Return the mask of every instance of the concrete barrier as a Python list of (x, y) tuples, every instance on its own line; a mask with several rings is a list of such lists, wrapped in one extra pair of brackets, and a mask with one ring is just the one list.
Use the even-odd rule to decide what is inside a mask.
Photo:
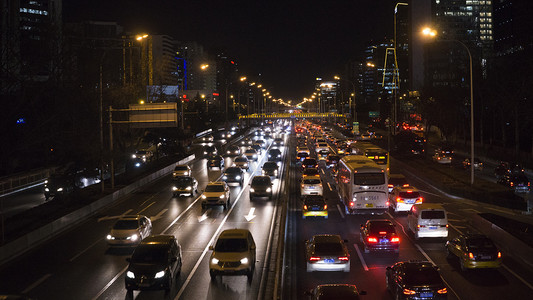
[(7, 244), (0, 247), (0, 265), (49, 240), (74, 225), (83, 221), (103, 208), (113, 203), (123, 197), (133, 192), (141, 187), (169, 174), (173, 171), (176, 164), (186, 164), (195, 159), (194, 154), (186, 158), (170, 165), (147, 176), (121, 189), (114, 192), (60, 218), (35, 230)]
[(471, 224), (482, 233), (490, 237), (503, 252), (502, 254), (512, 256), (516, 260), (533, 268), (533, 248), (529, 246), (504, 230), (478, 214), (472, 214)]

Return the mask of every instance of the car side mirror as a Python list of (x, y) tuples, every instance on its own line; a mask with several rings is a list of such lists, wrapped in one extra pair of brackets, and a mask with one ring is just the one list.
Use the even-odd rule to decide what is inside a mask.
[(214, 250), (214, 248), (211, 244), (211, 246), (209, 246), (209, 250)]

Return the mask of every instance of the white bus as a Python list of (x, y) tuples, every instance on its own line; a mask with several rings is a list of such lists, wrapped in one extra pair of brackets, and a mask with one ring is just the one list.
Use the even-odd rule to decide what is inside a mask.
[(372, 160), (363, 155), (350, 155), (344, 157), (339, 161), (337, 179), (340, 200), (345, 205), (345, 214), (382, 214), (386, 212), (388, 208), (388, 189), (386, 172)]

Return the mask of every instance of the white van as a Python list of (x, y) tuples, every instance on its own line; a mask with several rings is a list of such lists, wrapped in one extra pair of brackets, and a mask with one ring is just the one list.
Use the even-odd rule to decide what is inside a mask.
[(448, 235), (448, 221), (446, 211), (440, 204), (428, 203), (414, 204), (408, 213), (407, 218), (408, 229), (414, 233), (415, 239), (426, 237), (439, 237), (446, 238)]

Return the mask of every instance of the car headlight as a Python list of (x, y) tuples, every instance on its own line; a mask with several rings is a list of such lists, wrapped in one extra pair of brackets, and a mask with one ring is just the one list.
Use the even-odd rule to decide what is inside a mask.
[(108, 234), (106, 237), (107, 240), (111, 240), (114, 239), (113, 236), (112, 236)]
[(136, 157), (135, 153), (134, 155), (133, 153), (132, 158), (135, 159)]
[(256, 158), (258, 156), (254, 154), (253, 157), (254, 158)]
[(188, 191), (192, 189), (192, 188), (193, 187), (190, 186), (186, 187), (186, 191), (187, 189)]
[(187, 172), (184, 172), (185, 177), (186, 176), (190, 175), (189, 174), (188, 170)]
[(227, 154), (230, 154), (232, 152), (228, 151), (227, 150)]
[(140, 237), (136, 234), (134, 234), (129, 237), (127, 238), (130, 239), (133, 241), (135, 241)]
[(208, 152), (204, 151), (204, 155), (207, 155), (207, 153)]
[(274, 174), (278, 175), (276, 174), (278, 174), (278, 170), (274, 170)]
[(271, 156), (269, 153), (268, 157), (270, 158)]
[(227, 176), (223, 176), (223, 180), (226, 180), (227, 178)]
[(252, 192), (252, 193), (256, 191), (252, 188), (250, 188), (250, 192)]
[(165, 275), (165, 271), (164, 270), (159, 272), (158, 271), (155, 275), (155, 278), (161, 278)]
[(58, 187), (57, 192), (59, 192), (63, 191), (63, 188), (59, 188)]
[(136, 163), (135, 165), (136, 167), (140, 167), (141, 164), (140, 163)]
[(248, 167), (248, 164), (246, 163), (245, 162), (244, 167)]
[(212, 258), (211, 262), (214, 264), (218, 264), (219, 260), (216, 258)]
[(47, 192), (49, 191), (49, 188), (47, 188), (43, 189)]
[(248, 262), (248, 258), (244, 257), (246, 258), (242, 258), (240, 261), (241, 264), (247, 264)]
[(239, 176), (238, 174), (235, 178), (237, 179), (235, 180), (240, 180), (241, 178), (240, 174)]
[(267, 191), (268, 193), (272, 191), (270, 187), (266, 189), (266, 193)]
[(45, 179), (44, 184), (47, 184), (48, 182), (48, 180), (46, 180)]
[(129, 278), (134, 279), (135, 277), (134, 273), (130, 271), (127, 271), (126, 276)]
[(262, 170), (262, 175), (265, 175), (266, 173), (266, 171), (264, 170)]
[(174, 191), (178, 190), (179, 189), (175, 186), (173, 186), (172, 189)]
[(219, 197), (220, 199), (224, 199), (225, 197), (224, 193), (223, 195), (220, 195)]
[(202, 199), (206, 199), (207, 198), (206, 195), (202, 195)]

